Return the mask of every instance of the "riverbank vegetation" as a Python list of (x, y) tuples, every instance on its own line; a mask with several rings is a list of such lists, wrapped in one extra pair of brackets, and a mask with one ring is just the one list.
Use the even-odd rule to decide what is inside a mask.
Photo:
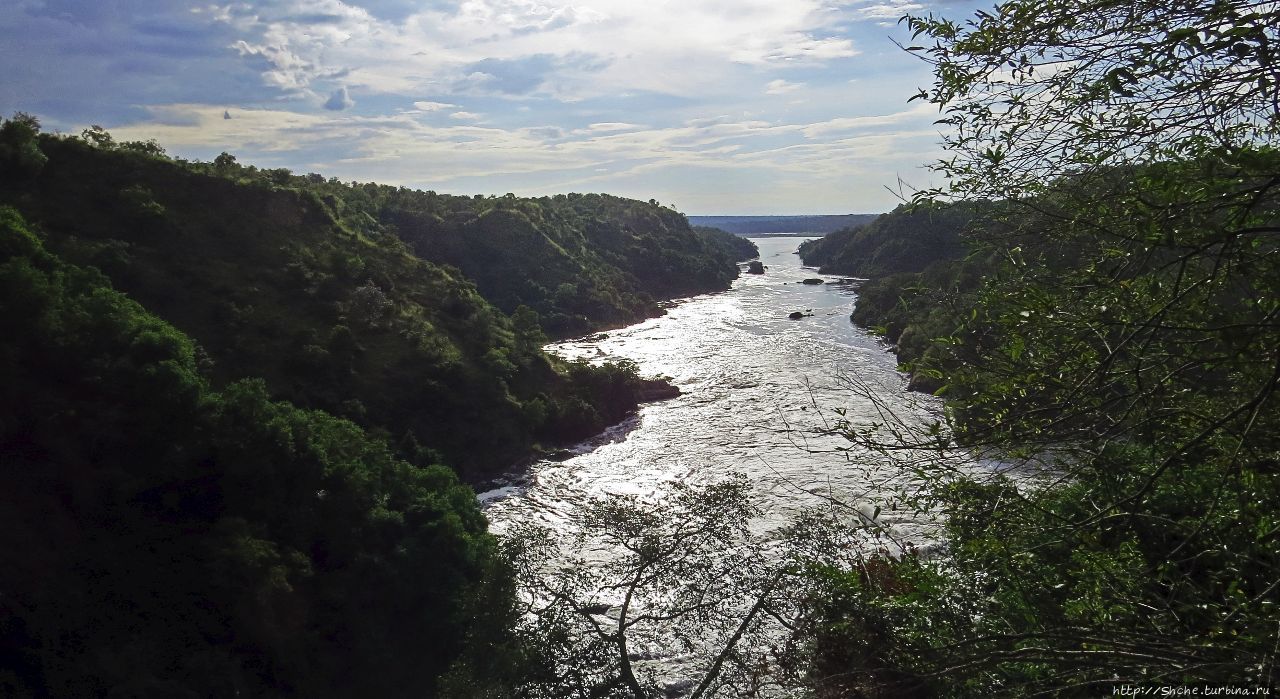
[[(878, 576), (830, 571), (833, 586), (823, 607), (812, 675), (829, 696), (963, 696), (1088, 695), (1116, 684), (1241, 683), (1259, 688), (1276, 682), (1280, 508), (1280, 353), (1280, 162), (1274, 53), (1280, 19), (1272, 5), (1238, 2), (1164, 4), (1036, 3), (1013, 0), (964, 24), (926, 16), (906, 20), (924, 46), (911, 48), (936, 66), (937, 82), (919, 97), (939, 105), (949, 126), (946, 189), (921, 193), (921, 212), (932, 211), (938, 199), (998, 202), (986, 218), (967, 228), (968, 256), (863, 286), (859, 320), (894, 334), (916, 373), (931, 373), (946, 404), (946, 423), (886, 441), (866, 426), (850, 426), (849, 438), (889, 454), (914, 445), (936, 455), (914, 463), (923, 478), (906, 499), (948, 517), (945, 556), (903, 555)], [(1020, 475), (959, 475), (947, 457), (997, 454)]]
[(197, 341), (203, 369), (217, 387), (245, 377), (263, 378), (272, 395), (386, 432), (405, 456), (444, 460), (473, 481), (526, 457), (535, 443), (564, 443), (589, 436), (634, 408), (637, 384), (595, 389), (591, 370), (573, 370), (541, 353), (545, 337), (618, 325), (661, 313), (657, 300), (725, 288), (737, 274), (736, 258), (755, 251), (728, 247), (720, 235), (694, 232), (679, 214), (656, 205), (600, 195), (570, 195), (550, 198), (460, 197), (242, 166), (227, 154), (210, 163), (174, 162), (153, 143), (116, 143), (105, 131), (89, 129), (81, 139), (40, 135), (31, 120), (16, 117), (5, 125), (10, 145), (0, 201), (17, 209), (43, 236), (50, 250), (70, 263), (97, 268), (118, 289)]
[[(1008, 1), (964, 24), (932, 17), (907, 18), (938, 81), (918, 96), (943, 110), (949, 156), (937, 166), (949, 183), (886, 217), (808, 248), (834, 271), (866, 276), (857, 313), (895, 342), (905, 363), (947, 402), (935, 424), (844, 425), (856, 452), (903, 460), (911, 479), (893, 504), (946, 523), (941, 547), (862, 553), (857, 530), (832, 539), (820, 525), (757, 545), (741, 483), (678, 490), (665, 504), (626, 498), (593, 503), (582, 516), (595, 535), (629, 552), (616, 566), (542, 574), (557, 541), (531, 535), (502, 552), (465, 484), (550, 442), (589, 435), (634, 406), (643, 386), (630, 367), (562, 363), (540, 352), (544, 338), (634, 321), (658, 312), (660, 299), (725, 288), (747, 250), (659, 205), (599, 195), (460, 197), (243, 166), (227, 153), (208, 164), (173, 161), (153, 142), (118, 143), (99, 128), (75, 138), (41, 135), (36, 120), (20, 114), (0, 125), (0, 474), (0, 689), (32, 696), (651, 696), (661, 688), (638, 674), (628, 632), (675, 619), (709, 633), (713, 652), (688, 691), (698, 697), (796, 692), (819, 697), (1090, 695), (1121, 684), (1275, 683), (1280, 620), (1280, 173), (1276, 6), (1242, 1), (1132, 3)], [(516, 592), (518, 571), (543, 585), (543, 597)], [(547, 623), (530, 628), (527, 604), (546, 601)], [(618, 606), (602, 587), (651, 606)], [(874, 528), (880, 509), (854, 519)]]
[(636, 377), (634, 365), (568, 363), (542, 353), (548, 336), (634, 321), (660, 312), (659, 300), (728, 287), (748, 249), (718, 232), (694, 232), (680, 214), (657, 205), (595, 194), (544, 198), (456, 197), (243, 166), (226, 153), (210, 164), (170, 159), (155, 142), (119, 142), (97, 127), (77, 138), (41, 134), (36, 119), (22, 113), (0, 124), (0, 522), (0, 694), (21, 696), (503, 696), (543, 661), (518, 635), (513, 574), (464, 480), (476, 483), (545, 448), (594, 435), (669, 386)]
[(0, 686), (8, 696), (166, 696), (403, 695), (408, 687), (431, 687), (446, 670), (484, 669), (487, 650), (474, 644), (506, 628), (511, 607), (501, 560), (471, 491), (440, 465), (416, 466), (394, 457), (385, 440), (345, 420), (271, 399), (262, 380), (248, 378), (214, 390), (202, 372), (196, 343), (113, 288), (99, 271), (64, 263), (50, 252), (12, 209), (0, 209), (0, 351), (3, 358), (0, 410), (0, 514), (2, 658)]

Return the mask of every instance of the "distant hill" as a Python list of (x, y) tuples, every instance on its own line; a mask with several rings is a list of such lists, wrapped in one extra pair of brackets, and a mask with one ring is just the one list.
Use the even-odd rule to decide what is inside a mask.
[(187, 163), (128, 148), (94, 147), (80, 139), (31, 135), (33, 149), (45, 162), (34, 176), (0, 164), (0, 205), (12, 205), (38, 233), (49, 253), (75, 266), (96, 268), (119, 290), (198, 344), (207, 376), (217, 390), (244, 377), (262, 378), (271, 396), (386, 431), (407, 457), (425, 449), (473, 482), (526, 457), (535, 444), (551, 445), (590, 436), (635, 407), (613, 376), (560, 365), (540, 352), (544, 331), (555, 338), (623, 325), (661, 314), (660, 300), (726, 289), (739, 272), (735, 259), (755, 256), (728, 233), (696, 233), (680, 213), (651, 204), (592, 193), (539, 198), (453, 196), (240, 165), (228, 154), (214, 163)]
[(845, 214), (839, 215), (750, 216), (687, 216), (691, 225), (718, 228), (739, 235), (790, 234), (808, 234), (823, 235), (840, 229), (859, 226), (869, 223), (877, 218), (880, 214)]
[(962, 258), (966, 251), (962, 233), (987, 206), (971, 202), (965, 202), (956, 205), (902, 206), (868, 224), (832, 232), (821, 239), (805, 242), (798, 251), (805, 265), (820, 267), (820, 272), (872, 278), (898, 273), (919, 273), (933, 263)]

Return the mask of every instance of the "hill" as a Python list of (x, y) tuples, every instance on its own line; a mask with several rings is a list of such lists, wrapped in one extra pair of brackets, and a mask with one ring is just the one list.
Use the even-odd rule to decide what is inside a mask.
[(0, 180), (0, 202), (12, 205), (43, 234), (49, 250), (72, 264), (98, 268), (118, 289), (195, 340), (202, 370), (216, 388), (246, 377), (261, 377), (273, 396), (344, 417), (387, 435), (406, 458), (449, 463), (469, 480), (478, 480), (532, 453), (538, 445), (582, 439), (623, 416), (647, 388), (624, 367), (601, 370), (563, 364), (543, 354), (539, 313), (552, 334), (606, 327), (661, 313), (656, 300), (728, 287), (738, 268), (724, 246), (694, 232), (680, 214), (654, 205), (595, 194), (539, 199), (457, 197), (245, 167), (226, 154), (213, 163), (183, 163), (166, 158), (152, 146), (41, 136), (37, 142), (40, 168), (7, 168)]
[(949, 205), (942, 204), (902, 206), (861, 226), (840, 229), (818, 240), (807, 241), (800, 246), (799, 254), (806, 265), (819, 267), (821, 272), (868, 278), (903, 272), (919, 272), (937, 262), (962, 257), (966, 251), (962, 234), (985, 207), (979, 204), (965, 202)]
[(440, 696), (433, 689), (440, 674), (475, 664), (488, 677), (489, 639), (507, 632), (513, 607), (496, 549), (472, 493), (441, 465), (413, 465), (394, 457), (383, 438), (343, 419), (270, 399), (262, 380), (245, 380), (215, 390), (201, 374), (201, 355), (192, 339), (117, 291), (97, 269), (70, 264), (50, 252), (15, 211), (0, 206), (0, 550), (7, 564), (0, 567), (0, 687), (6, 696), (54, 697), (125, 696)]
[(840, 215), (747, 216), (688, 216), (690, 223), (694, 225), (718, 228), (740, 236), (779, 234), (802, 235), (819, 235), (829, 233), (843, 228), (865, 224), (875, 219), (879, 214), (844, 214)]
[(0, 125), (0, 553), (0, 694), (19, 696), (508, 696), (512, 679), (538, 673), (539, 655), (512, 631), (518, 614), (511, 574), (465, 480), (479, 481), (548, 445), (581, 439), (620, 419), (642, 399), (674, 390), (661, 381), (640, 379), (627, 364), (566, 363), (544, 353), (540, 310), (557, 333), (606, 326), (661, 312), (657, 300), (726, 287), (737, 272), (735, 257), (755, 252), (721, 231), (694, 231), (678, 212), (600, 194), (531, 199), (449, 196), (243, 166), (225, 153), (212, 163), (174, 161), (152, 142), (115, 143), (103, 130), (89, 130), (82, 139), (39, 135), (36, 120), (20, 114)]

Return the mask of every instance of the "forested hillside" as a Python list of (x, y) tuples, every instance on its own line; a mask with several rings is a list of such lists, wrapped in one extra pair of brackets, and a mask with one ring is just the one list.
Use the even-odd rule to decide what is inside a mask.
[(812, 235), (832, 232), (843, 228), (861, 225), (876, 219), (877, 214), (841, 214), (837, 215), (755, 216), (689, 216), (690, 221), (695, 225), (718, 228), (740, 236), (807, 233)]
[(214, 390), (202, 375), (200, 354), (193, 340), (119, 293), (98, 270), (68, 264), (49, 253), (12, 208), (0, 209), (0, 546), (6, 562), (0, 569), (0, 691), (9, 696), (430, 696), (442, 672), (484, 671), (491, 650), (476, 645), (507, 630), (511, 606), (499, 559), (471, 492), (444, 466), (413, 466), (394, 457), (384, 440), (347, 421), (272, 400), (262, 380), (248, 379)]
[(45, 234), (50, 248), (69, 261), (101, 270), (116, 287), (196, 340), (201, 368), (217, 386), (246, 377), (262, 377), (272, 395), (386, 431), (407, 458), (442, 459), (473, 480), (512, 464), (538, 443), (557, 443), (589, 436), (634, 407), (639, 383), (624, 372), (560, 366), (539, 350), (545, 336), (539, 320), (559, 333), (617, 325), (660, 312), (656, 299), (726, 287), (738, 271), (732, 255), (716, 238), (694, 233), (679, 214), (653, 205), (599, 195), (575, 195), (542, 200), (452, 197), (375, 185), (357, 185), (241, 167), (228, 155), (213, 163), (178, 163), (163, 157), (152, 144), (114, 144), (103, 131), (84, 139), (46, 137), (31, 141), (42, 167), (8, 170), (0, 195)]
[[(873, 628), (879, 649), (874, 661), (835, 659), (817, 672), (897, 691), (960, 697), (979, 695), (1021, 696), (1045, 688), (1176, 681), (1268, 687), (1276, 620), (1277, 432), (1280, 427), (1277, 314), (1280, 309), (1276, 242), (1270, 238), (1280, 217), (1275, 187), (1280, 155), (1272, 149), (1246, 149), (1193, 162), (1168, 162), (1102, 172), (1048, 188), (1025, 200), (1003, 202), (970, 231), (969, 254), (922, 270), (877, 276), (859, 287), (853, 320), (890, 340), (915, 389), (935, 392), (946, 401), (946, 422), (887, 441), (850, 431), (850, 439), (871, 450), (932, 449), (918, 464), (922, 487), (902, 497), (948, 516), (948, 558), (904, 557), (879, 582), (847, 579), (831, 598), (852, 595), (827, 620), (840, 628), (822, 646), (836, 655), (868, 645), (863, 633)], [(1029, 470), (961, 476), (953, 466), (978, 456)], [(944, 433), (956, 441), (949, 455)]]
[(628, 324), (661, 313), (660, 300), (725, 289), (738, 274), (737, 261), (755, 256), (754, 246), (728, 248), (716, 234), (694, 231), (682, 214), (656, 204), (599, 194), (570, 194), (536, 198), (449, 195), (371, 183), (346, 183), (314, 174), (298, 176), (282, 170), (260, 171), (225, 155), (212, 165), (195, 165), (193, 169), (232, 180), (309, 193), (346, 229), (374, 238), (399, 237), (419, 259), (458, 268), (489, 302), (508, 314), (525, 305), (539, 314), (542, 327), (552, 337), (565, 337), (603, 328)]
[(967, 202), (948, 204), (930, 202), (926, 204), (904, 204), (864, 225), (844, 228), (819, 239), (805, 242), (799, 247), (799, 254), (806, 265), (819, 267), (822, 273), (871, 278), (897, 273), (922, 271), (933, 263), (960, 258), (967, 252), (962, 235), (988, 207)]
[(890, 334), (947, 403), (941, 420), (921, 427), (886, 421), (849, 429), (856, 445), (886, 455), (909, 454), (917, 482), (900, 493), (901, 501), (947, 518), (941, 555), (908, 554), (850, 574), (833, 574), (812, 673), (832, 696), (1090, 696), (1177, 690), (1266, 694), (1275, 688), (1280, 519), (1280, 353), (1280, 179), (1279, 124), (1271, 49), (1280, 23), (1275, 6), (1255, 3), (1049, 3), (1012, 0), (966, 21), (908, 17), (920, 53), (936, 67), (935, 84), (917, 96), (938, 106), (950, 127), (946, 157), (936, 165), (947, 187), (920, 193), (927, 212), (936, 198), (999, 202), (968, 234), (968, 257), (862, 286), (855, 317)]
[(525, 304), (539, 313), (549, 334), (560, 337), (604, 327), (625, 325), (662, 312), (656, 301), (724, 289), (738, 275), (737, 260), (753, 257), (755, 252), (731, 254), (724, 245), (692, 230), (683, 215), (661, 206), (605, 195), (565, 195), (536, 199), (519, 199), (511, 196), (477, 200), (386, 189), (370, 197), (369, 207), (377, 221), (409, 244), (419, 257), (459, 267), (491, 302), (508, 313)]
[(754, 248), (718, 231), (693, 232), (680, 214), (654, 205), (595, 194), (532, 199), (453, 197), (244, 167), (226, 154), (212, 164), (172, 161), (152, 142), (117, 143), (99, 128), (78, 138), (41, 136), (34, 118), (18, 115), (0, 125), (0, 544), (7, 563), (0, 577), (0, 692), (18, 696), (424, 696), (503, 692), (534, 654), (513, 636), (513, 585), (471, 492), (458, 479), (481, 480), (546, 446), (593, 435), (668, 385), (638, 378), (630, 366), (564, 363), (543, 353), (539, 308), (557, 333), (603, 327), (659, 313), (657, 300), (726, 287)]

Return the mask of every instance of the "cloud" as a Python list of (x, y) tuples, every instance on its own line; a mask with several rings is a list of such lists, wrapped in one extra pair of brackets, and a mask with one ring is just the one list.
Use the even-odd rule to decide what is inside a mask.
[[(153, 118), (147, 124), (112, 129), (119, 139), (154, 138), (171, 150), (236, 151), (243, 162), (272, 161), (289, 152), (325, 154), (310, 162), (292, 162), (292, 166), (347, 178), (370, 178), (389, 183), (444, 189), (472, 178), (528, 178), (539, 194), (555, 193), (550, 184), (593, 182), (597, 180), (565, 177), (567, 173), (605, 168), (611, 176), (636, 176), (670, 167), (737, 167), (819, 180), (850, 177), (852, 172), (883, 173), (888, 163), (926, 153), (937, 132), (909, 111), (864, 120), (859, 127), (847, 122), (780, 123), (725, 118), (697, 119), (668, 127), (648, 128), (633, 124), (601, 123), (572, 133), (552, 126), (505, 128), (468, 124), (432, 126), (414, 119), (412, 114), (370, 117), (335, 113), (303, 115), (280, 109), (240, 110), (234, 120), (222, 120), (223, 109), (211, 105), (186, 104), (152, 108)], [(472, 121), (482, 115), (461, 112), (450, 115), (459, 121)], [(825, 133), (836, 136), (823, 141), (812, 136)], [(665, 200), (679, 200), (667, 191)]]
[(333, 111), (342, 111), (355, 106), (355, 102), (349, 96), (347, 87), (343, 86), (333, 92), (323, 105), (325, 109)]
[(813, 139), (836, 133), (856, 131), (876, 127), (897, 125), (906, 122), (928, 123), (937, 116), (937, 108), (930, 104), (916, 104), (912, 108), (891, 114), (859, 117), (839, 117), (806, 126), (800, 130), (805, 137)]
[(413, 106), (417, 111), (428, 112), (438, 111), (447, 109), (456, 108), (458, 105), (450, 103), (427, 101), (414, 101)]
[(465, 80), (472, 88), (512, 95), (526, 94), (541, 86), (554, 65), (555, 57), (546, 53), (517, 59), (487, 58), (464, 67)]
[(0, 4), (0, 93), (0, 104), (44, 115), (46, 128), (64, 128), (136, 118), (144, 114), (139, 105), (187, 100), (234, 101), (267, 97), (252, 71), (225, 48), (236, 38), (227, 28), (209, 26), (207, 19), (195, 16), (184, 7), (159, 0), (133, 0), (107, 3), (88, 0), (22, 0)]
[(792, 92), (804, 86), (804, 83), (790, 83), (782, 79), (777, 79), (770, 82), (766, 85), (765, 93), (772, 95), (780, 95)]
[(910, 13), (915, 13), (925, 9), (925, 5), (909, 0), (892, 0), (892, 2), (871, 4), (858, 8), (855, 12), (861, 19), (876, 20), (896, 20)]
[(796, 33), (770, 41), (754, 38), (749, 39), (743, 47), (731, 54), (734, 60), (754, 64), (778, 64), (792, 62), (822, 62), (835, 59), (856, 56), (859, 52), (854, 49), (852, 41), (844, 38), (828, 37), (822, 38)]
[(512, 96), (523, 96), (544, 89), (549, 82), (565, 80), (577, 75), (599, 72), (608, 66), (609, 61), (594, 55), (577, 53), (562, 56), (546, 53), (541, 53), (517, 58), (488, 58), (462, 66), (459, 71), (464, 75), (452, 85), (455, 91)]
[(620, 122), (600, 122), (588, 124), (588, 130), (595, 133), (627, 131), (643, 128), (635, 124)]
[(658, 6), (622, 0), (595, 0), (589, 6), (557, 0), (468, 0), (459, 4), (424, 2), (415, 13), (406, 3), (275, 0), (265, 6), (229, 5), (207, 15), (234, 28), (240, 37), (230, 46), (260, 72), (263, 83), (289, 95), (306, 94), (316, 84), (341, 73), (367, 93), (405, 93), (446, 86), (452, 91), (520, 97), (538, 93), (576, 101), (611, 94), (620, 88), (675, 95), (703, 95), (710, 89), (730, 89), (728, 78), (741, 67), (814, 66), (857, 56), (861, 52), (839, 26), (825, 0), (738, 0), (732, 3), (710, 0)]
[[(660, 175), (689, 186), (688, 197), (710, 196), (711, 189), (679, 177), (682, 167), (722, 175), (727, 167), (788, 176), (818, 192), (817, 177), (854, 181), (889, 175), (907, 158), (930, 152), (931, 113), (903, 108), (905, 98), (927, 79), (927, 67), (895, 50), (885, 34), (903, 39), (903, 27), (880, 28), (876, 22), (919, 8), (925, 0), (693, 0), (663, 4), (616, 0), (169, 0), (19, 0), (0, 4), (0, 104), (38, 114), (48, 127), (74, 132), (90, 123), (102, 123), (122, 138), (155, 138), (183, 157), (234, 150), (246, 162), (433, 187), (473, 187), (481, 191), (548, 191), (552, 187), (664, 187)], [(659, 200), (682, 200), (663, 189)]]

